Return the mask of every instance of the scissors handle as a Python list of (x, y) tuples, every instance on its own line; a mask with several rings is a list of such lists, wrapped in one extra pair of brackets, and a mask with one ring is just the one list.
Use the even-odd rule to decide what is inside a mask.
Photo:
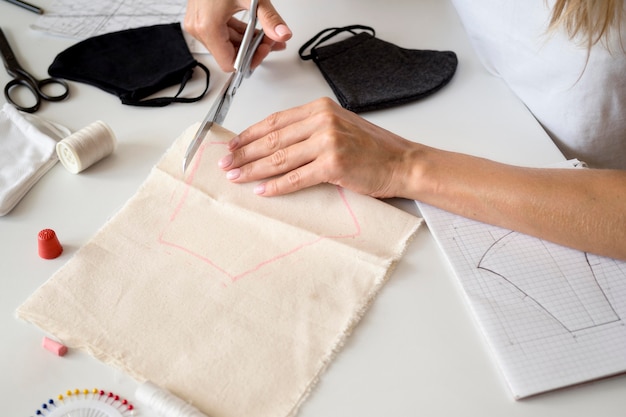
[[(0, 54), (4, 62), (5, 67), (8, 73), (14, 78), (6, 84), (4, 90), (4, 94), (7, 100), (17, 108), (22, 111), (31, 113), (38, 110), (42, 100), (53, 101), (60, 101), (68, 97), (69, 93), (69, 88), (67, 83), (63, 80), (56, 78), (48, 78), (41, 80), (36, 79), (20, 65), (1, 28), (0, 30)], [(35, 104), (31, 106), (22, 104), (28, 100), (23, 98), (24, 93), (18, 93), (25, 88), (34, 96)]]
[[(67, 83), (63, 80), (55, 78), (47, 78), (42, 80), (38, 80), (22, 69), (18, 69), (12, 74), (15, 78), (7, 83), (5, 87), (4, 92), (6, 99), (18, 109), (25, 112), (32, 113), (37, 111), (41, 104), (41, 99), (53, 102), (60, 101), (68, 97), (69, 93), (69, 88)], [(28, 90), (35, 100), (32, 106), (23, 103), (29, 100), (20, 97), (19, 91), (24, 89)], [(50, 91), (51, 89), (56, 91)]]
[[(19, 110), (29, 113), (33, 113), (37, 111), (41, 104), (41, 98), (33, 86), (29, 83), (22, 79), (16, 79), (11, 80), (5, 85), (4, 92), (7, 101), (17, 108)], [(31, 106), (26, 105), (27, 99), (23, 98), (18, 98), (18, 92), (24, 89), (30, 91), (30, 93), (35, 100), (34, 104)]]
[[(69, 86), (64, 80), (53, 77), (38, 81), (36, 89), (40, 96), (45, 100), (53, 102), (61, 101), (68, 97), (69, 93)], [(61, 91), (57, 94), (50, 94), (57, 91), (51, 91), (45, 92), (51, 89), (47, 88), (54, 85), (59, 87), (53, 87), (54, 90), (59, 89)]]

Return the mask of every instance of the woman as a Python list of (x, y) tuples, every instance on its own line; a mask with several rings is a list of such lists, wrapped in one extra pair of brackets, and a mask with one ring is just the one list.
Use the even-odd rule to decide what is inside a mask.
[[(607, 169), (541, 169), (516, 167), (463, 154), (444, 151), (410, 141), (372, 124), (326, 98), (275, 114), (241, 132), (229, 143), (230, 153), (218, 163), (231, 181), (238, 183), (267, 179), (254, 189), (261, 196), (276, 196), (326, 182), (376, 197), (401, 197), (418, 200), (470, 218), (532, 235), (581, 250), (626, 260), (626, 84), (620, 80), (626, 72), (626, 55), (622, 48), (623, 1), (603, 0), (557, 0), (549, 10), (543, 0), (534, 0), (521, 6), (515, 0), (503, 1), (487, 0), (475, 1), (455, 0), (455, 5), (487, 67), (504, 79), (533, 112), (567, 157), (578, 158)], [(247, 6), (247, 0), (189, 0), (185, 28), (206, 45), (224, 70), (230, 71), (244, 24), (231, 17), (235, 12)], [(253, 64), (257, 65), (270, 51), (283, 49), (292, 33), (268, 0), (260, 0), (258, 16), (268, 38), (258, 52)], [(514, 38), (525, 47), (520, 49), (507, 38), (516, 23)], [(606, 73), (613, 84), (609, 95), (603, 77)], [(520, 62), (526, 65), (523, 71), (514, 71)], [(571, 101), (584, 96), (585, 101)], [(515, 55), (523, 49), (526, 55)]]

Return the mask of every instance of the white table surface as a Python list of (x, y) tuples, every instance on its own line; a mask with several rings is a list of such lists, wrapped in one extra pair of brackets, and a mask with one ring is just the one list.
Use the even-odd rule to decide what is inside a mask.
[[(226, 77), (208, 55), (198, 56), (212, 71), (210, 94), (196, 104), (176, 104), (161, 109), (126, 107), (112, 95), (83, 84), (71, 83), (71, 98), (61, 103), (45, 103), (37, 114), (76, 131), (99, 119), (111, 125), (120, 143), (114, 154), (77, 176), (57, 164), (0, 223), (0, 415), (16, 417), (33, 415), (41, 402), (69, 389), (96, 387), (112, 391), (133, 400), (137, 382), (81, 352), (72, 350), (62, 359), (41, 348), (42, 333), (37, 328), (16, 319), (13, 311), (78, 250), (136, 191), (160, 156), (186, 127), (202, 119)], [(300, 410), (299, 416), (531, 416), (626, 416), (626, 376), (621, 376), (514, 402), (471, 316), (446, 260), (425, 225), (418, 233), (387, 285)], [(296, 50), (309, 38), (326, 27), (359, 24), (374, 26), (378, 37), (406, 48), (452, 50), (459, 56), (459, 69), (450, 84), (429, 99), (389, 110), (367, 113), (364, 117), (403, 136), (431, 145), (518, 164), (546, 165), (563, 159), (528, 111), (499, 80), (488, 74), (477, 59), (453, 8), (446, 0), (276, 0), (275, 4), (295, 33), (286, 51), (272, 55), (240, 89), (224, 125), (236, 132), (273, 112), (332, 93), (312, 61), (300, 61)], [(54, 56), (77, 41), (36, 32), (28, 27), (38, 16), (6, 2), (0, 2), (0, 25), (24, 67), (43, 78)], [(37, 233), (43, 228), (54, 228), (65, 250), (57, 260), (43, 260), (37, 256)], [(397, 201), (405, 209), (416, 212), (412, 202)], [(0, 85), (4, 85), (10, 77), (0, 69)], [(192, 88), (201, 89), (201, 80), (194, 80)], [(48, 1), (32, 1), (45, 8)], [(144, 409), (143, 416), (152, 415)]]

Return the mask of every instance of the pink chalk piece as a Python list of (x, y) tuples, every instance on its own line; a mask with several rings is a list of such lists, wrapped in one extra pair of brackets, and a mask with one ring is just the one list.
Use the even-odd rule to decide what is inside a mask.
[(47, 337), (43, 338), (42, 346), (47, 350), (57, 355), (58, 356), (63, 356), (67, 353), (68, 349), (67, 347), (62, 344)]

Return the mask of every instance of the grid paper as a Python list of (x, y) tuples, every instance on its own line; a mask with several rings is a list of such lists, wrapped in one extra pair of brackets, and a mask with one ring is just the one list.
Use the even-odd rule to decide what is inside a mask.
[(626, 372), (626, 262), (593, 255), (564, 247), (519, 233), (467, 219), (418, 202), (423, 218), (450, 262), (477, 324), (485, 337), (515, 399), (519, 399), (552, 390)]

